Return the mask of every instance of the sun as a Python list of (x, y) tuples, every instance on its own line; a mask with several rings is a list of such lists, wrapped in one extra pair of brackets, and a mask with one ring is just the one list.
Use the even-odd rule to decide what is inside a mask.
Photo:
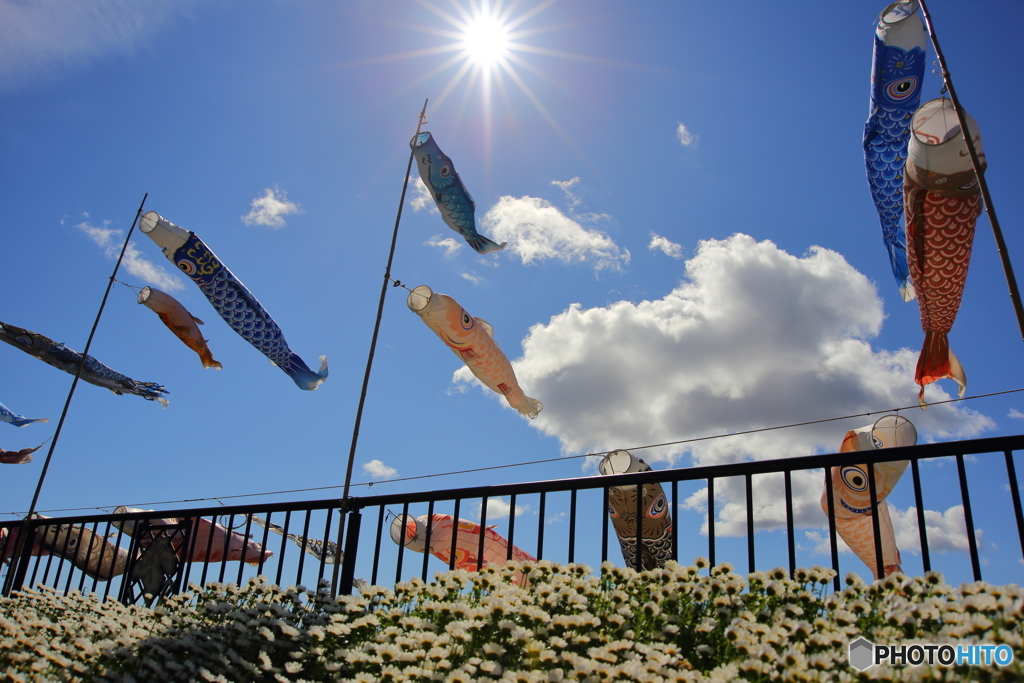
[(480, 68), (491, 69), (506, 59), (509, 47), (509, 31), (499, 18), (490, 14), (481, 14), (465, 24), (463, 31), (464, 36), (461, 47), (465, 50), (467, 58)]

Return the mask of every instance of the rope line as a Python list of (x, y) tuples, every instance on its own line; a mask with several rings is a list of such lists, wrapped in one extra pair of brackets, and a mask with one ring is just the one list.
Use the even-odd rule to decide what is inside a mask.
[[(725, 434), (711, 435), (655, 444), (628, 447), (624, 449), (631, 451), (685, 444), (736, 436), (831, 422), (886, 413), (895, 413), (921, 407), (915, 404), (907, 406), (789, 424), (747, 430)], [(371, 488), (378, 484), (402, 482), (473, 473), (600, 456), (611, 451), (598, 451), (589, 453), (454, 471), (350, 484), (353, 486), (365, 486)], [(228, 495), (202, 498), (132, 503), (129, 507), (215, 501), (253, 497), (341, 489), (343, 485), (334, 485), (257, 493)], [(929, 403), (930, 406), (954, 403), (977, 399), (1022, 392), (1024, 388), (1019, 388), (984, 394)], [(49, 509), (41, 512), (73, 512), (95, 510), (107, 511), (104, 507), (92, 506), (75, 508)], [(23, 516), (24, 512), (2, 512), (3, 515)]]

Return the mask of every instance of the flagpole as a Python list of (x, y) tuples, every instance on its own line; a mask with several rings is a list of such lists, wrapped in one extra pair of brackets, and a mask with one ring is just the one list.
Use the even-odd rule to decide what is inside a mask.
[[(391, 277), (391, 269), (397, 241), (397, 237), (408, 184), (408, 180), (415, 152), (411, 148), (395, 222), (389, 255), (384, 275), (378, 308), (362, 385), (355, 421), (348, 460), (339, 519), (339, 526), (337, 546), (332, 578), (332, 593), (337, 594), (339, 573), (340, 569), (346, 517), (348, 513), (349, 493), (359, 432), (367, 391), (386, 295)], [(418, 116), (418, 122), (415, 135), (419, 136), (422, 126), (426, 121), (425, 112), (429, 99), (425, 99), (422, 109)]]
[(961, 133), (966, 144), (980, 187), (986, 211), (988, 215), (995, 239), (1021, 335), (1024, 341), (1024, 308), (1013, 271), (1008, 252), (992, 201), (982, 165), (967, 125), (966, 114), (958, 98), (942, 52), (937, 39), (930, 15), (923, 0), (918, 0), (926, 28), (933, 46), (944, 83), (956, 113)]
[(34, 529), (30, 526), (47, 472), (78, 382), (88, 358), (88, 354), (110, 292), (135, 227), (142, 213), (148, 195), (148, 191), (144, 196), (135, 216), (109, 280), (84, 349), (64, 406), (41, 471), (33, 497), (15, 548), (15, 566), (10, 573), (3, 592), (7, 594), (17, 585), (22, 585), (27, 571), (28, 560), (21, 562), (20, 557), (28, 536), (34, 536)]

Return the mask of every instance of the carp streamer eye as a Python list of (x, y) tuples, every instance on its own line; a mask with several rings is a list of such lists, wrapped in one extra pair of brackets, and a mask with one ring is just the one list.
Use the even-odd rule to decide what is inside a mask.
[(452, 171), (452, 166), (450, 162), (446, 162), (441, 165), (439, 172), (442, 178), (446, 178), (451, 175)]
[(912, 77), (896, 81), (887, 86), (886, 90), (889, 97), (897, 101), (902, 100), (910, 96), (916, 91), (917, 79)]
[(868, 482), (865, 473), (859, 467), (844, 467), (841, 471), (841, 475), (844, 483), (853, 491), (862, 492), (868, 488)]
[(467, 312), (463, 311), (461, 321), (462, 327), (466, 330), (472, 329), (474, 322), (471, 316)]
[(189, 275), (195, 274), (196, 270), (195, 264), (190, 261), (185, 260), (177, 261), (178, 268), (186, 274)]
[(652, 503), (648, 510), (647, 517), (654, 518), (659, 518), (664, 515), (667, 509), (667, 502), (664, 494), (662, 494)]
[(608, 512), (611, 518), (618, 518), (618, 514), (613, 507), (609, 506), (608, 508)]

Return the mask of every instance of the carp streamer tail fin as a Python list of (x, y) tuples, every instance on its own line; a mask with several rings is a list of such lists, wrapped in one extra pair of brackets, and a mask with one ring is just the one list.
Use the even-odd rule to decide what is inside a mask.
[(966, 375), (959, 361), (949, 347), (948, 334), (926, 329), (924, 343), (920, 354), (914, 381), (922, 387), (919, 393), (919, 402), (924, 406), (924, 392), (925, 386), (938, 380), (946, 378), (953, 379), (959, 386), (958, 396), (963, 398), (966, 388)]
[(499, 244), (481, 235), (477, 235), (467, 240), (471, 246), (477, 253), (485, 254), (501, 250), (507, 246), (507, 241)]

